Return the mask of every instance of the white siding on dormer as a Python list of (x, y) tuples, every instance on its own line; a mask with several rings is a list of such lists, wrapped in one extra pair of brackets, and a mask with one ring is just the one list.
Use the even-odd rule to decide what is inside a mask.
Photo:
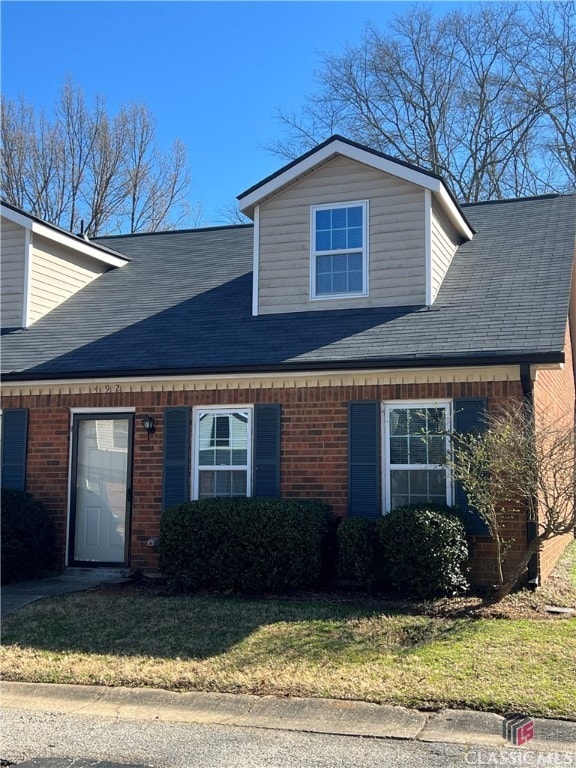
[(431, 250), (432, 268), (431, 272), (432, 284), (432, 302), (436, 297), (460, 241), (459, 236), (446, 215), (434, 198), (432, 204), (432, 245)]
[(54, 243), (42, 237), (33, 235), (32, 262), (30, 281), (30, 298), (29, 319), (30, 325), (52, 310), (108, 269), (106, 264), (98, 263), (88, 257)]
[(24, 323), (23, 315), (24, 307), (25, 278), (26, 240), (26, 231), (23, 227), (8, 220), (2, 219), (0, 239), (1, 256), (0, 260), (1, 268), (0, 278), (1, 284), (1, 324), (3, 328), (9, 328), (22, 327)]
[[(426, 296), (425, 241), (425, 196), (422, 188), (356, 161), (338, 156), (260, 205), (259, 230), (258, 310), (260, 314), (316, 310), (425, 304)], [(363, 297), (318, 300), (310, 298), (310, 206), (344, 202), (368, 199), (370, 216), (369, 229), (369, 296)]]

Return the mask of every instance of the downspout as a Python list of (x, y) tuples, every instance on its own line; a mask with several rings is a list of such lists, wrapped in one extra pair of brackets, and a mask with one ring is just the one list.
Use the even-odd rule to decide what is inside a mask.
[[(531, 421), (531, 428), (534, 433), (536, 426), (534, 422), (534, 385), (531, 374), (531, 367), (529, 363), (522, 363), (520, 366), (520, 379), (522, 388), (523, 402), (527, 407), (527, 412)], [(540, 577), (539, 558), (540, 553), (537, 550), (531, 558), (528, 564), (528, 583), (531, 588), (535, 588), (539, 586)], [(537, 524), (536, 520), (527, 520), (527, 545), (530, 545), (537, 534)], [(536, 491), (533, 489), (533, 509), (537, 510), (538, 499)]]

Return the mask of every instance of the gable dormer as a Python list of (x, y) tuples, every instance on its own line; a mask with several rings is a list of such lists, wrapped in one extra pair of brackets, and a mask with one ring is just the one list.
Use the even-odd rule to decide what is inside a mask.
[(1, 203), (0, 243), (1, 249), (1, 327), (5, 329), (28, 327), (103, 273), (113, 268), (124, 266), (130, 260), (122, 255), (51, 225), (7, 203)]
[(338, 136), (335, 136), (239, 196), (240, 210), (254, 220), (254, 280), (253, 313), (258, 314), (333, 309), (426, 305), (433, 303), (458, 244), (473, 237), (473, 231), (457, 203), (439, 176), (391, 158)]

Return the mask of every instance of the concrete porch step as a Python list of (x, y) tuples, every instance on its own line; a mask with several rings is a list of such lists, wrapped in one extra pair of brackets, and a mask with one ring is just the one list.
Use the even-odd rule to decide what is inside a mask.
[(119, 568), (97, 567), (93, 568), (87, 567), (65, 567), (63, 575), (78, 579), (86, 578), (87, 580), (92, 581), (99, 579), (108, 581), (115, 580), (124, 580), (132, 577), (133, 574), (129, 568)]

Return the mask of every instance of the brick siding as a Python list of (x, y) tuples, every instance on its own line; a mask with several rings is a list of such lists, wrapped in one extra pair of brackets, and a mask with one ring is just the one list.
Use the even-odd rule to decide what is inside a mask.
[[(387, 400), (448, 399), (460, 397), (488, 397), (490, 410), (509, 398), (521, 399), (522, 394), (520, 382), (495, 382), (437, 383), (353, 386), (309, 386), (305, 387), (192, 390), (156, 392), (26, 396), (4, 398), (4, 408), (29, 408), (29, 443), (27, 473), (27, 489), (53, 510), (60, 540), (59, 565), (63, 566), (66, 528), (70, 440), (70, 408), (136, 408), (133, 469), (133, 506), (130, 547), (130, 564), (134, 569), (157, 570), (157, 553), (146, 546), (147, 539), (158, 535), (162, 494), (163, 414), (167, 406), (196, 406), (278, 403), (282, 406), (281, 489), (283, 496), (320, 498), (331, 504), (336, 515), (345, 516), (347, 508), (348, 453), (348, 402), (358, 400)], [(494, 548), (489, 538), (475, 538), (470, 572), (476, 584), (491, 584), (495, 577)], [(508, 555), (512, 560), (527, 539), (523, 519), (510, 519), (517, 542)], [(145, 413), (154, 417), (156, 430), (149, 440), (139, 421)]]
[[(559, 370), (553, 370), (539, 371), (534, 387), (534, 396), (536, 411), (541, 408), (556, 420), (564, 421), (567, 427), (575, 430), (575, 411), (576, 405), (575, 392), (574, 359), (573, 361), (571, 330), (568, 323), (566, 330), (565, 351), (566, 357), (564, 367)], [(564, 536), (551, 539), (544, 543), (539, 554), (541, 581), (546, 580), (568, 543), (574, 538), (574, 533), (569, 533)]]

